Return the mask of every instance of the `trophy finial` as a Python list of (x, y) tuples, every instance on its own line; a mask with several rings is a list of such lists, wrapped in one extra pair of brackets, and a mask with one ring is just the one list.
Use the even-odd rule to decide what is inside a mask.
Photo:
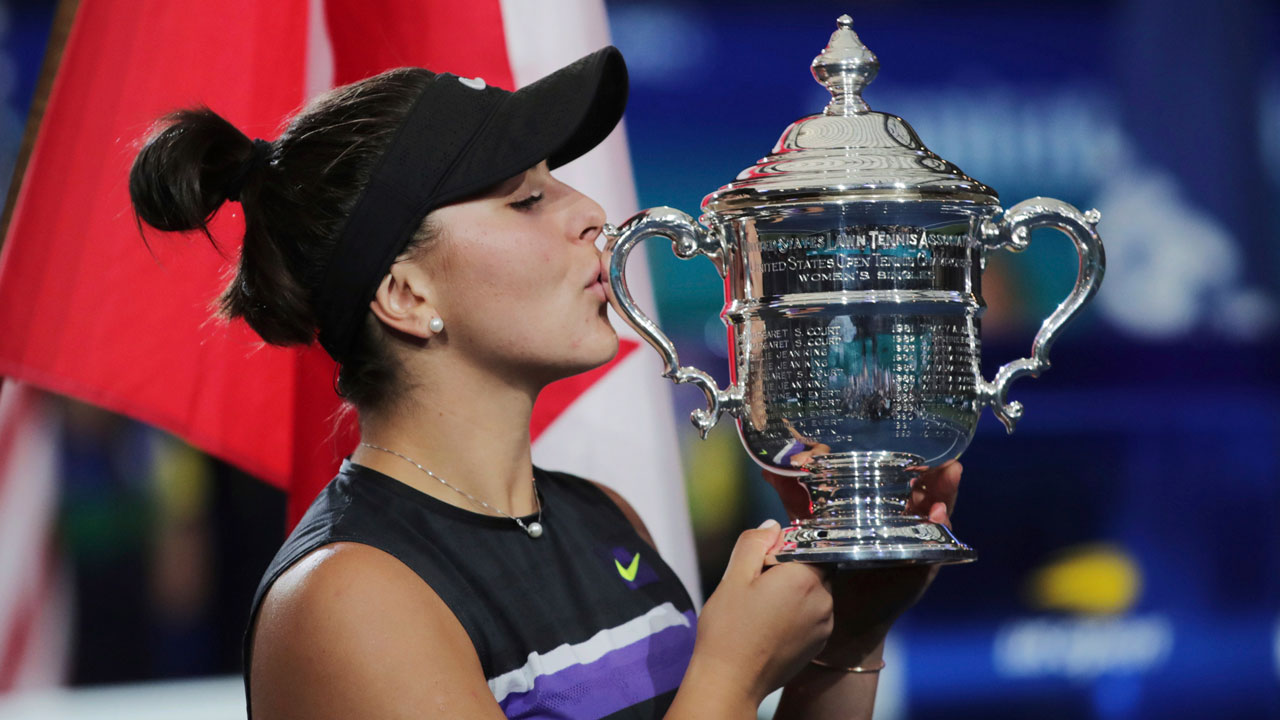
[(832, 99), (823, 112), (828, 115), (847, 115), (866, 112), (870, 109), (861, 96), (861, 92), (875, 77), (879, 68), (879, 62), (875, 55), (864, 46), (852, 28), (852, 19), (847, 13), (837, 19), (837, 30), (831, 35), (828, 45), (812, 62), (811, 69), (814, 78), (831, 92)]

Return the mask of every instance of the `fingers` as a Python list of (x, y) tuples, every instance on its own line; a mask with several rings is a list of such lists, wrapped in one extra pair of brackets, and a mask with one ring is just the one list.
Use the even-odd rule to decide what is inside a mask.
[(833, 592), (833, 581), (835, 573), (834, 566), (830, 566), (823, 564), (817, 566), (822, 572), (822, 577), (821, 579), (823, 588), (824, 588), (828, 594)]
[(747, 584), (761, 574), (766, 553), (776, 544), (782, 532), (779, 522), (770, 518), (759, 528), (742, 532), (734, 547), (722, 580)]
[(945, 504), (941, 502), (936, 502), (930, 509), (927, 516), (930, 521), (936, 523), (941, 524), (951, 529), (950, 517)]
[(958, 461), (952, 460), (937, 467), (925, 471), (913, 481), (908, 511), (928, 516), (933, 522), (942, 522), (934, 518), (935, 505), (941, 505), (943, 516), (948, 522), (954, 510), (963, 467)]
[(771, 569), (760, 582), (772, 585), (776, 588), (780, 585), (792, 588), (798, 592), (804, 593), (817, 592), (830, 596), (832, 589), (832, 575), (831, 568), (825, 564), (801, 562), (789, 562), (779, 564)]
[(784, 528), (783, 532), (779, 532), (775, 541), (766, 552), (766, 555), (772, 555), (782, 550), (786, 541), (786, 532)]
[(937, 477), (931, 481), (931, 501), (944, 503), (945, 511), (948, 518), (954, 513), (963, 467), (958, 461), (952, 460), (936, 469), (935, 473)]

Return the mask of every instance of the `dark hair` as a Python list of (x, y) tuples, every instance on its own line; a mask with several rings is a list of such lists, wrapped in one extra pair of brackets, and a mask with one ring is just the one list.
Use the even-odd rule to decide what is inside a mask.
[[(147, 138), (130, 171), (129, 190), (141, 233), (141, 221), (163, 231), (201, 231), (218, 247), (207, 226), (229, 195), (237, 192), (244, 212), (245, 235), (235, 275), (215, 302), (216, 314), (226, 319), (243, 318), (266, 343), (283, 346), (312, 343), (316, 336), (315, 292), (342, 225), (395, 132), (433, 74), (420, 68), (398, 68), (324, 93), (296, 114), (270, 149), (269, 161), (246, 177), (241, 172), (255, 157), (252, 139), (207, 107), (178, 110), (160, 119)], [(361, 411), (380, 409), (401, 395), (408, 381), (390, 352), (383, 325), (369, 313), (355, 347), (338, 372), (337, 392)], [(434, 229), (426, 220), (405, 249), (417, 254), (430, 242)]]

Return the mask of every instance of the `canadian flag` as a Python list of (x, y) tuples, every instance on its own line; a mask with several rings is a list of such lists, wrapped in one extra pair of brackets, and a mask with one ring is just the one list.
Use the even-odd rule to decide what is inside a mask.
[[(226, 205), (210, 228), (230, 257), (220, 256), (201, 236), (169, 237), (151, 231), (144, 246), (128, 204), (127, 172), (140, 140), (157, 117), (172, 109), (204, 103), (253, 136), (275, 138), (283, 121), (313, 94), (397, 66), (414, 65), (482, 77), (490, 84), (515, 88), (608, 43), (607, 19), (601, 0), (221, 0), (81, 0), (21, 186), (0, 258), (0, 375), (74, 397), (164, 428), (290, 492), (290, 528), (356, 442), (352, 424), (334, 428), (329, 419), (340, 403), (332, 388), (334, 365), (318, 346), (300, 350), (264, 346), (244, 324), (211, 322), (209, 305), (224, 282), (243, 230), (238, 205)], [(611, 365), (546, 388), (533, 418), (535, 462), (611, 484), (632, 502), (650, 529), (661, 552), (695, 596), (699, 586), (669, 394), (657, 357), (616, 317), (623, 348)], [(621, 126), (602, 146), (557, 174), (599, 201), (617, 223), (637, 209), (625, 136)], [(640, 304), (653, 307), (642, 256), (633, 259), (629, 285)]]

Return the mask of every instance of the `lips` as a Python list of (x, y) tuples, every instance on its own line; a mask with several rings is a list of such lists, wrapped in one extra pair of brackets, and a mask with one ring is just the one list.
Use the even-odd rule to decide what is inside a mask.
[(604, 272), (602, 266), (596, 266), (594, 275), (590, 276), (585, 285), (584, 289), (597, 295), (601, 301), (607, 301), (607, 297), (604, 284)]

